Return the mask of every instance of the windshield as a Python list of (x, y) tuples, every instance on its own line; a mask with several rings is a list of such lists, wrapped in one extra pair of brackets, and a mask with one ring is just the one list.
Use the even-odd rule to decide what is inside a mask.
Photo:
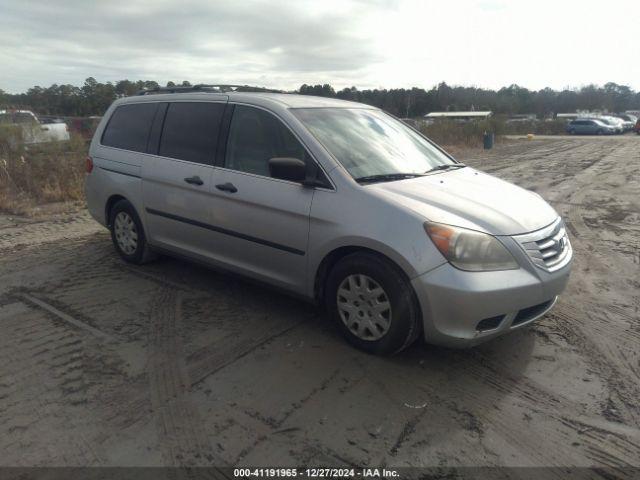
[(422, 137), (401, 122), (378, 110), (333, 108), (304, 108), (291, 110), (325, 148), (340, 162), (355, 179), (379, 175), (408, 174), (421, 174), (431, 170), (440, 165), (455, 164), (452, 160)]

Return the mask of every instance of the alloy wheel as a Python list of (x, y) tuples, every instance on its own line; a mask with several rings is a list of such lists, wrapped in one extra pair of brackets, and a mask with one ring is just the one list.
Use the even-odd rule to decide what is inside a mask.
[(114, 222), (114, 230), (117, 243), (120, 249), (127, 255), (131, 255), (135, 253), (138, 243), (138, 235), (135, 223), (132, 218), (127, 212), (121, 211), (116, 216)]

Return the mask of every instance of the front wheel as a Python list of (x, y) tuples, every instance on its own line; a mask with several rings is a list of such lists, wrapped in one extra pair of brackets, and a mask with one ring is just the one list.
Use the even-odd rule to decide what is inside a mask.
[(421, 331), (420, 310), (411, 285), (396, 265), (381, 257), (368, 253), (356, 253), (347, 256), (334, 266), (328, 277), (325, 299), (328, 311), (345, 338), (353, 345), (360, 349), (371, 353), (387, 355), (396, 353), (410, 346), (417, 338)]

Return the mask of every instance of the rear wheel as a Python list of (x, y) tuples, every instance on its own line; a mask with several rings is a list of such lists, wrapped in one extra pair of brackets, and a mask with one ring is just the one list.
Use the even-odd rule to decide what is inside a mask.
[(156, 258), (156, 255), (150, 250), (146, 240), (146, 236), (141, 222), (133, 206), (126, 200), (119, 200), (112, 208), (110, 212), (109, 222), (112, 240), (115, 248), (118, 253), (125, 261), (136, 264), (141, 264), (146, 263)]
[(413, 289), (397, 266), (382, 257), (368, 253), (356, 253), (347, 256), (334, 266), (328, 277), (325, 300), (329, 313), (346, 339), (358, 348), (371, 353), (387, 355), (397, 353), (412, 344), (421, 332), (420, 311)]

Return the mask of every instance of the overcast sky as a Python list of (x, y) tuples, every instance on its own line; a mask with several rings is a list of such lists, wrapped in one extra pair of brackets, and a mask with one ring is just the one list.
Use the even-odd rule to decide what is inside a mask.
[(304, 83), (331, 83), (336, 89), (353, 85), (359, 88), (416, 86), (428, 88), (439, 82), (495, 88), (515, 83), (530, 88), (577, 86), (614, 81), (640, 90), (640, 1), (561, 1), (479, 0), (475, 1), (347, 0), (338, 1), (162, 0), (0, 0), (0, 89), (16, 94), (34, 85), (69, 84), (81, 85), (89, 75), (100, 81), (151, 79), (159, 82), (188, 80), (199, 83), (235, 83), (292, 89)]

